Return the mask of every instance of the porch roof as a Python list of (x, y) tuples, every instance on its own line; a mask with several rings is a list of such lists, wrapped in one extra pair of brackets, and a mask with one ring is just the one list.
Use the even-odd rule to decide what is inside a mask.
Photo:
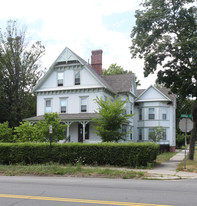
[[(96, 118), (98, 116), (97, 113), (75, 113), (73, 114), (59, 114), (60, 121), (61, 120), (65, 121), (80, 120), (78, 121), (83, 120), (91, 120), (92, 118)], [(36, 116), (28, 118), (23, 119), (23, 121), (28, 121), (32, 122), (42, 120), (44, 120), (44, 115), (39, 115), (41, 116)]]

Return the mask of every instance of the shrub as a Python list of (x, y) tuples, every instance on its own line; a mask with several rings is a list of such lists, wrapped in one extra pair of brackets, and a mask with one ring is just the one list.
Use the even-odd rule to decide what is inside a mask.
[(15, 135), (14, 136), (14, 141), (17, 142), (27, 142), (31, 141), (32, 142), (37, 140), (34, 134), (35, 134), (35, 127), (31, 124), (28, 123), (30, 122), (24, 122), (23, 124), (21, 121), (19, 126), (14, 128)]
[[(185, 145), (185, 134), (183, 133), (177, 133), (176, 136), (176, 147), (179, 148), (180, 148)], [(189, 144), (190, 138), (190, 137), (188, 134), (186, 138), (187, 138), (187, 144)]]
[(14, 139), (17, 142), (48, 142), (50, 138), (49, 129), (49, 125), (52, 125), (53, 129), (53, 142), (57, 142), (60, 140), (64, 139), (65, 137), (64, 133), (67, 126), (62, 124), (61, 123), (59, 117), (57, 113), (46, 113), (44, 116), (45, 120), (44, 121), (40, 121), (37, 123), (33, 125), (28, 122), (20, 123), (21, 124), (17, 127), (15, 127), (14, 132), (15, 132)]
[(9, 128), (9, 126), (8, 122), (3, 122), (5, 123), (0, 123), (0, 142), (11, 142), (12, 140), (12, 130), (13, 129)]
[[(92, 165), (107, 165), (136, 167), (137, 166), (147, 166), (148, 163), (152, 163), (156, 158), (159, 149), (159, 145), (152, 143), (108, 143), (90, 144), (74, 143), (60, 144), (54, 143), (52, 146), (52, 161), (57, 162), (63, 164), (76, 164), (78, 163)], [(0, 146), (0, 164), (15, 164), (19, 163), (28, 164), (35, 164), (48, 163), (50, 160), (50, 147), (48, 143), (12, 143), (8, 144), (2, 143)]]

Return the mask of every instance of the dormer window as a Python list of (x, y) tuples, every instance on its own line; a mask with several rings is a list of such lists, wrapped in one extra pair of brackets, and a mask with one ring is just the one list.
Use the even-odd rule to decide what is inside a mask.
[(75, 71), (75, 85), (80, 85), (80, 71)]
[(63, 72), (59, 72), (57, 75), (57, 80), (58, 78), (57, 83), (58, 87), (61, 86), (63, 86), (64, 74)]

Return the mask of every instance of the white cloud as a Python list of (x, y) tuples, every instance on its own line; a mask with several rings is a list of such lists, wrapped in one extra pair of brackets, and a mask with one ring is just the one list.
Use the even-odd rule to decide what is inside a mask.
[[(142, 86), (146, 85), (143, 79), (143, 62), (140, 60), (131, 60), (131, 56), (129, 52), (129, 47), (131, 44), (130, 34), (125, 33), (121, 31), (112, 31), (103, 24), (103, 16), (108, 16), (114, 14), (120, 14), (124, 12), (130, 12), (134, 11), (140, 0), (82, 0), (74, 0), (70, 1), (66, 0), (36, 0), (32, 1), (18, 0), (13, 0), (9, 1), (5, 1), (0, 4), (3, 9), (0, 14), (0, 19), (7, 20), (15, 18), (23, 21), (28, 27), (39, 22), (40, 22), (39, 28), (36, 27), (29, 30), (29, 35), (44, 43), (46, 50), (46, 54), (43, 58), (43, 63), (45, 67), (49, 67), (65, 47), (65, 45), (87, 61), (90, 59), (91, 54), (91, 50), (98, 49), (103, 49), (103, 67), (106, 68), (112, 63), (116, 63), (125, 69), (134, 71), (140, 80), (141, 80)], [(0, 21), (0, 28), (2, 24)], [(128, 25), (129, 28), (132, 25)], [(149, 82), (149, 84), (154, 82)]]

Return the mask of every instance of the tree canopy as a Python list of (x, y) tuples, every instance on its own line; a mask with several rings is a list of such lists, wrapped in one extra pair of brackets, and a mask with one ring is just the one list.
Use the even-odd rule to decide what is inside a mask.
[(125, 140), (126, 133), (120, 131), (122, 125), (127, 124), (128, 124), (128, 118), (133, 116), (133, 114), (127, 114), (126, 109), (127, 100), (124, 101), (120, 100), (122, 99), (117, 97), (112, 101), (109, 97), (106, 101), (101, 98), (96, 97), (98, 98), (95, 100), (98, 105), (99, 111), (97, 112), (98, 116), (99, 117), (93, 120), (95, 124), (95, 129), (97, 130), (96, 134), (101, 137), (102, 141), (105, 142), (117, 142), (120, 140)]
[(40, 69), (41, 67), (40, 63), (40, 59), (43, 55), (45, 50), (43, 45), (39, 41), (31, 44), (26, 40), (26, 29), (20, 27), (16, 21), (9, 20), (7, 24), (7, 27), (5, 31), (0, 30), (0, 99), (1, 103), (0, 108), (0, 122), (9, 121), (10, 126), (14, 126), (19, 125), (19, 123), (23, 118), (34, 115), (36, 107), (35, 98), (30, 92), (35, 85), (37, 81), (41, 75)]
[[(154, 72), (158, 72), (158, 82), (164, 84), (164, 86), (170, 88), (173, 93), (175, 93), (184, 98), (189, 96), (197, 99), (197, 44), (197, 9), (194, 5), (195, 0), (174, 0), (170, 1), (162, 0), (146, 0), (141, 5), (142, 9), (137, 10), (135, 14), (136, 20), (136, 24), (131, 32), (132, 44), (130, 50), (133, 58), (139, 57), (144, 59), (144, 73), (145, 77)], [(194, 149), (197, 121), (197, 113), (193, 112), (194, 129), (190, 144), (193, 148), (190, 147), (190, 158), (191, 160), (194, 153)], [(193, 108), (197, 107), (197, 101)]]
[(50, 125), (52, 125), (53, 131), (52, 140), (53, 142), (57, 142), (65, 139), (65, 131), (67, 127), (67, 125), (63, 124), (61, 124), (61, 120), (59, 119), (59, 115), (56, 113), (45, 113), (44, 117), (44, 121), (40, 121), (35, 124), (29, 124), (29, 122), (25, 122), (23, 123), (21, 122), (19, 126), (14, 128), (15, 135), (14, 136), (14, 141), (17, 142), (48, 142), (50, 141), (49, 126)]
[[(104, 69), (102, 73), (103, 73), (103, 76), (114, 75), (123, 74), (127, 74), (132, 73), (132, 71), (124, 70), (124, 68), (120, 66), (119, 67), (116, 63), (112, 63), (114, 64), (111, 64), (107, 70)], [(136, 85), (138, 86), (142, 85), (140, 83), (140, 80), (137, 80), (137, 77), (135, 77), (136, 79)]]
[(103, 70), (103, 74), (104, 76), (111, 75), (123, 74), (132, 73), (132, 71), (124, 70), (123, 67), (117, 65), (117, 63), (112, 63), (114, 64), (111, 64), (107, 70)]

